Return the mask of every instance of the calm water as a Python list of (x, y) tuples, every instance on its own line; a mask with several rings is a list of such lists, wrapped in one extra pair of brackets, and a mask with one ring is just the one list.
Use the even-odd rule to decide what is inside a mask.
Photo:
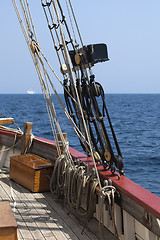
[[(117, 137), (123, 156), (125, 164), (125, 170), (126, 176), (137, 183), (160, 197), (160, 118), (160, 95), (152, 94), (137, 95), (135, 94), (106, 94), (106, 101), (110, 115)], [(14, 117), (16, 123), (23, 129), (23, 122), (28, 121), (33, 122), (33, 131), (34, 135), (46, 138), (53, 139), (47, 113), (42, 95), (9, 95), (11, 94), (4, 95), (0, 94), (0, 112), (4, 114), (8, 117)], [(68, 133), (68, 139), (71, 147), (73, 147), (81, 151), (78, 139), (64, 115), (55, 97), (53, 97), (55, 104), (58, 117), (62, 130)], [(60, 96), (63, 100), (63, 95)]]

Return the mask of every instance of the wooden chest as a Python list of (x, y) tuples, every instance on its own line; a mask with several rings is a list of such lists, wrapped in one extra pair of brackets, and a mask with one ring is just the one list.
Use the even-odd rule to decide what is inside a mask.
[(40, 192), (49, 191), (50, 178), (52, 174), (53, 170), (53, 165), (50, 161), (36, 155), (32, 154), (26, 154), (24, 155), (12, 156), (10, 159), (10, 178), (28, 189), (33, 192)]
[(0, 201), (0, 240), (9, 240), (7, 239), (13, 240), (17, 240), (17, 224), (13, 214), (12, 210), (10, 206), (10, 203), (6, 201), (2, 201), (1, 203)]

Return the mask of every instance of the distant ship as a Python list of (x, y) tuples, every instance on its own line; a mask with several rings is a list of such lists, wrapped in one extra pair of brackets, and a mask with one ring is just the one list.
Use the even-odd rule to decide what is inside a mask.
[[(160, 198), (124, 176), (123, 159), (121, 152), (107, 108), (104, 97), (104, 90), (100, 83), (95, 81), (95, 77), (91, 69), (96, 63), (108, 61), (107, 45), (103, 43), (84, 45), (80, 33), (70, 0), (63, 6), (60, 2), (66, 2), (61, 0), (41, 1), (44, 12), (58, 58), (63, 79), (59, 79), (41, 50), (35, 34), (35, 30), (27, 0), (20, 1), (21, 8), (19, 12), (16, 0), (12, 0), (22, 30), (38, 74), (51, 127), (54, 141), (40, 137), (32, 136), (32, 122), (24, 122), (24, 131), (22, 132), (19, 127), (13, 129), (2, 125), (9, 125), (14, 123), (14, 118), (0, 117), (0, 239), (14, 239), (26, 239), (26, 235), (31, 239), (87, 239), (160, 240)], [(77, 135), (77, 141), (80, 140), (79, 145), (83, 147), (82, 153), (68, 146), (67, 135), (62, 132), (58, 119), (63, 110)], [(65, 106), (58, 95), (47, 71), (49, 67), (58, 80), (63, 81)], [(43, 127), (36, 117), (41, 108), (37, 103), (38, 111), (31, 106), (31, 114), (40, 134)], [(19, 115), (19, 122), (26, 118), (25, 111), (29, 110), (22, 105), (24, 109), (22, 119), (17, 105), (16, 119)], [(56, 106), (59, 111), (57, 115), (51, 94), (53, 90), (59, 102)], [(144, 178), (143, 165), (142, 170), (138, 172), (142, 179), (148, 181), (147, 176)], [(141, 159), (135, 159), (132, 171), (139, 171), (135, 163)], [(67, 16), (71, 17), (68, 23), (62, 8), (68, 11)], [(34, 90), (28, 89), (25, 94), (35, 94)], [(63, 125), (68, 125), (65, 117)], [(105, 23), (99, 22), (100, 28)], [(10, 206), (15, 210), (13, 215)], [(57, 203), (60, 196), (61, 203)], [(15, 217), (18, 221), (18, 230)], [(23, 20), (20, 15), (22, 10)], [(48, 63), (46, 69), (44, 63)], [(127, 140), (123, 139), (120, 144)], [(63, 109), (60, 111), (60, 104)], [(75, 146), (78, 144), (75, 139)], [(115, 171), (116, 167), (120, 172)], [(117, 133), (121, 133), (119, 128)], [(129, 154), (134, 154), (134, 150)], [(158, 179), (153, 179), (154, 183)]]
[(29, 94), (35, 94), (35, 91), (33, 90), (27, 90), (26, 93)]

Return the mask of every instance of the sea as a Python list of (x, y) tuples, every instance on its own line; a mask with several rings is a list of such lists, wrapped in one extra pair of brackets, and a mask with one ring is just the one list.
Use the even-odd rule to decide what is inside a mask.
[[(160, 94), (106, 94), (105, 97), (108, 110), (116, 135), (123, 157), (125, 174), (128, 178), (160, 197)], [(52, 133), (43, 95), (39, 94), (0, 94), (0, 113), (4, 114), (8, 117), (13, 117), (17, 125), (23, 130), (23, 122), (33, 122), (33, 135), (49, 139), (53, 139)], [(68, 136), (67, 137), (70, 146), (80, 151), (82, 151), (78, 138), (69, 122), (65, 116), (55, 95), (53, 95), (53, 100), (56, 110), (57, 117), (63, 132), (67, 132)], [(64, 103), (63, 93), (59, 95)]]

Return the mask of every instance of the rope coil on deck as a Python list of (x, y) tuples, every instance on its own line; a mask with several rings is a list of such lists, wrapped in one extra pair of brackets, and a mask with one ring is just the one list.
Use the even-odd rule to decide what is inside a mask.
[[(88, 122), (85, 122), (85, 117), (76, 85), (75, 83), (71, 65), (69, 59), (68, 50), (62, 28), (62, 23), (60, 20), (57, 4), (60, 1), (52, 1), (53, 8), (57, 19), (60, 31), (61, 39), (63, 46), (63, 51), (64, 57), (68, 63), (68, 69), (73, 88), (75, 92), (73, 99), (74, 103), (78, 108), (83, 124), (85, 135), (79, 130), (64, 106), (61, 101), (48, 74), (43, 61), (43, 58), (58, 80), (57, 76), (42, 53), (35, 34), (34, 27), (29, 9), (28, 2), (24, 0), (21, 4), (24, 20), (24, 25), (22, 20), (15, 0), (12, 0), (19, 21), (27, 44), (30, 52), (37, 71), (41, 86), (53, 134), (56, 143), (58, 156), (56, 160), (54, 170), (50, 182), (50, 188), (52, 193), (57, 197), (63, 195), (66, 202), (71, 206), (78, 210), (82, 215), (86, 214), (87, 220), (88, 221), (92, 218), (96, 207), (96, 189), (97, 185), (102, 191), (102, 195), (101, 199), (103, 204), (106, 197), (110, 203), (112, 202), (111, 210), (113, 211), (112, 216), (114, 226), (115, 226), (114, 217), (114, 189), (109, 189), (110, 195), (108, 192), (107, 188), (102, 188), (100, 179), (95, 160), (93, 152), (93, 147), (91, 141), (91, 136)], [(77, 161), (73, 160), (66, 144), (57, 118), (55, 109), (51, 94), (50, 85), (53, 90), (60, 103), (62, 108), (75, 130), (78, 136), (83, 137), (86, 144), (89, 148), (89, 152), (93, 161), (95, 170), (95, 174), (88, 173), (84, 165), (82, 165)], [(86, 193), (87, 199), (85, 213), (81, 211), (82, 199)], [(56, 129), (58, 130), (62, 144), (63, 149), (63, 153), (62, 155), (58, 140), (56, 136)], [(77, 24), (70, 0), (69, 3), (76, 26)], [(79, 35), (82, 45), (83, 44), (79, 33)], [(58, 47), (60, 42), (58, 37)], [(80, 30), (77, 28), (78, 34)], [(109, 201), (111, 193), (111, 201)], [(33, 38), (33, 32), (34, 36), (35, 40)], [(102, 220), (103, 222), (103, 215)]]
[[(95, 213), (96, 201), (96, 188), (99, 184), (97, 178), (91, 174), (87, 174), (85, 168), (86, 167), (78, 164), (80, 163), (76, 162), (75, 161), (75, 165), (70, 164), (67, 160), (65, 156), (66, 155), (61, 155), (56, 161), (53, 173), (51, 177), (50, 184), (50, 189), (53, 194), (57, 197), (61, 195), (62, 195), (64, 196), (64, 200), (69, 204), (69, 206), (73, 207), (77, 210), (79, 214), (87, 216), (86, 217), (87, 221), (89, 221), (93, 216), (94, 211)], [(81, 206), (82, 208), (82, 200), (85, 195), (87, 200), (86, 205), (86, 210), (82, 212)]]

